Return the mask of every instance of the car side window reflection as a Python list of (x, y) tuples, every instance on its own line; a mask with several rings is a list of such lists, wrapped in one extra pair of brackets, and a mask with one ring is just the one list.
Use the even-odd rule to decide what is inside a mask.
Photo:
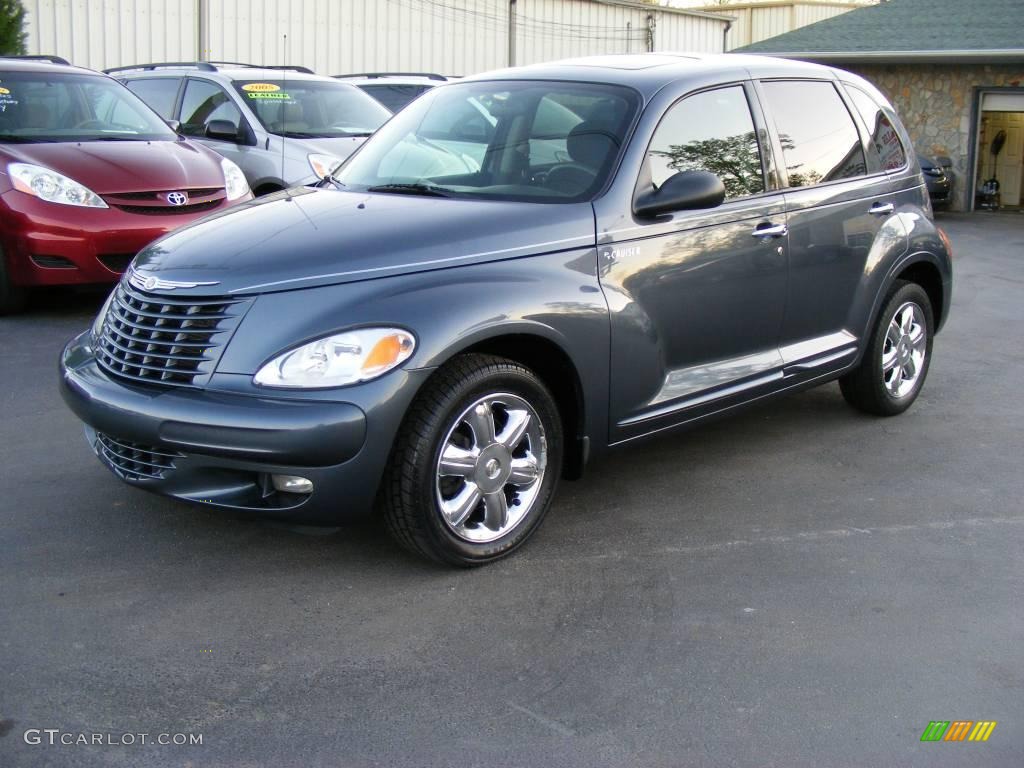
[(211, 120), (226, 120), (239, 127), (242, 119), (241, 112), (224, 90), (217, 85), (199, 80), (190, 79), (186, 85), (181, 111), (181, 133), (185, 135), (200, 136), (205, 134), (206, 127)]
[(726, 190), (726, 199), (734, 199), (765, 192), (765, 183), (759, 146), (749, 106), (742, 86), (730, 86), (689, 96), (669, 109), (656, 131), (648, 151), (647, 160), (654, 185), (659, 188), (672, 174), (688, 170), (702, 170), (714, 173), (722, 180)]
[(856, 109), (860, 114), (871, 135), (871, 142), (877, 157), (877, 161), (881, 170), (893, 170), (901, 168), (907, 163), (906, 153), (894, 125), (879, 105), (866, 92), (847, 84), (846, 89)]
[(865, 175), (867, 171), (865, 157), (859, 133), (854, 122), (833, 83), (821, 81), (770, 81), (762, 84), (779, 136), (790, 188), (806, 186)]

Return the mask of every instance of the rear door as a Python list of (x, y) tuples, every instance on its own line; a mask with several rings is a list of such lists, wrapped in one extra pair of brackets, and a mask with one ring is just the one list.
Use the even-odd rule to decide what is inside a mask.
[(759, 83), (759, 93), (782, 163), (789, 241), (789, 282), (786, 313), (781, 332), (780, 351), (791, 372), (824, 373), (849, 363), (856, 351), (855, 303), (864, 284), (865, 269), (881, 229), (895, 209), (890, 180), (874, 159), (869, 168), (866, 142), (837, 84), (829, 80), (772, 80)]

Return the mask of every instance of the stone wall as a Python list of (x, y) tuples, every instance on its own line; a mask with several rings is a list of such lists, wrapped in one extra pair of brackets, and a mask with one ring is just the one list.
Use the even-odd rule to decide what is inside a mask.
[(917, 149), (925, 155), (947, 155), (953, 162), (955, 193), (954, 210), (967, 210), (968, 153), (975, 127), (969, 124), (974, 86), (1003, 86), (1024, 87), (1024, 65), (993, 65), (899, 64), (894, 65), (848, 65), (844, 68), (866, 77), (888, 96), (898, 111)]

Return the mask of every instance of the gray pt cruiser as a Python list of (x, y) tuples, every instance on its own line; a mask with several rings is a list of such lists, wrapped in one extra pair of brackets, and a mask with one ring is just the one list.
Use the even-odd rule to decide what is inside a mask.
[(852, 406), (885, 417), (910, 407), (927, 376), (933, 337), (949, 314), (951, 287), (950, 244), (932, 220), (925, 184), (907, 134), (885, 98), (865, 80), (840, 70), (768, 58), (648, 54), (584, 59), (493, 73), (437, 87), (393, 118), (342, 166), (314, 187), (277, 193), (171, 234), (141, 252), (88, 331), (69, 342), (61, 359), (62, 392), (101, 461), (129, 484), (182, 499), (297, 522), (331, 524), (378, 508), (398, 543), (451, 565), (479, 565), (511, 553), (536, 531), (552, 502), (560, 477), (579, 478), (588, 460), (649, 435), (694, 424), (764, 398), (837, 379)]

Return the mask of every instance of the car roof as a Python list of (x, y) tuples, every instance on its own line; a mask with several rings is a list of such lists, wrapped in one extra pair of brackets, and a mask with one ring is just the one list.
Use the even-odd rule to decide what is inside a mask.
[(822, 65), (765, 56), (736, 54), (666, 53), (644, 53), (640, 54), (616, 54), (576, 58), (499, 70), (465, 78), (472, 81), (511, 79), (532, 79), (561, 80), (621, 85), (634, 88), (648, 98), (669, 83), (691, 80), (704, 82), (714, 75), (720, 75), (723, 80), (757, 77), (811, 77), (834, 79), (836, 70)]
[(115, 68), (106, 71), (117, 78), (126, 78), (187, 75), (232, 81), (241, 80), (252, 80), (333, 81), (330, 77), (317, 74), (305, 68), (296, 68), (281, 66), (263, 66), (231, 63), (185, 62), (142, 64)]
[(103, 73), (93, 70), (68, 64), (55, 63), (41, 59), (27, 59), (0, 57), (0, 71), (16, 71), (61, 74), (87, 74), (105, 77)]
[(357, 85), (379, 84), (384, 85), (414, 85), (435, 86), (454, 79), (447, 76), (430, 73), (395, 72), (395, 73), (382, 72), (380, 73), (364, 73), (333, 75), (332, 77), (341, 81)]

